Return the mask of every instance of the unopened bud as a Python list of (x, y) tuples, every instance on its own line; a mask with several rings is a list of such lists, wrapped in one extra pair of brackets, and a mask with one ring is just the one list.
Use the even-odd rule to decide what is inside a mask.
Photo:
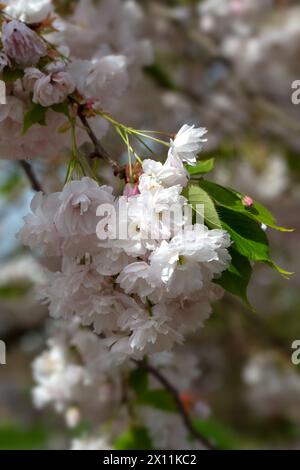
[(138, 183), (140, 175), (144, 172), (143, 171), (141, 164), (139, 162), (135, 162), (133, 166), (129, 167), (129, 165), (126, 165), (125, 169), (126, 177), (126, 182), (129, 183)]
[(93, 100), (89, 100), (85, 103), (84, 108), (84, 115), (88, 118), (90, 118), (96, 116), (96, 113), (94, 107), (94, 102)]
[(31, 29), (23, 23), (15, 20), (9, 22), (5, 22), (2, 27), (2, 40), (4, 51), (9, 58), (15, 60), (16, 63), (24, 67), (34, 65), (38, 62), (40, 58), (46, 55), (47, 51), (47, 47), (40, 37)]
[(251, 208), (252, 207), (254, 203), (253, 199), (249, 196), (244, 196), (242, 200), (243, 205), (247, 207), (247, 208)]
[(127, 197), (135, 196), (139, 194), (140, 192), (138, 186), (139, 185), (128, 183), (127, 183), (124, 188), (123, 195)]

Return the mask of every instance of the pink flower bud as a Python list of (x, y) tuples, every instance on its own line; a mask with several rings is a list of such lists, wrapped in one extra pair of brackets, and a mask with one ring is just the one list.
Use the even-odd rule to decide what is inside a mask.
[(140, 194), (140, 192), (138, 186), (139, 185), (134, 185), (130, 183), (127, 183), (124, 188), (123, 195), (127, 197), (135, 196), (139, 194)]
[(23, 23), (15, 20), (5, 23), (2, 25), (2, 39), (4, 50), (8, 57), (14, 60), (18, 64), (24, 67), (37, 64), (40, 58), (46, 55), (47, 51), (46, 46), (38, 35)]
[(252, 207), (254, 203), (253, 199), (249, 196), (244, 196), (242, 200), (243, 205), (247, 207), (247, 208), (251, 208)]
[(90, 111), (93, 110), (95, 102), (94, 100), (87, 100), (85, 104), (85, 108)]

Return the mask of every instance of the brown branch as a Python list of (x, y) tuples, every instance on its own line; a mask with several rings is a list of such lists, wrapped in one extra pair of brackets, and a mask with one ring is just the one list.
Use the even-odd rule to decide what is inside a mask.
[(82, 123), (94, 146), (95, 150), (91, 157), (97, 157), (102, 159), (106, 161), (113, 169), (115, 175), (119, 175), (122, 179), (124, 176), (124, 169), (113, 159), (111, 157), (94, 133), (88, 121), (80, 106), (78, 112), (78, 116)]
[(138, 361), (133, 359), (133, 362), (140, 368), (144, 370), (154, 377), (168, 391), (173, 398), (183, 422), (186, 427), (191, 435), (209, 450), (216, 450), (212, 443), (195, 428), (188, 413), (185, 408), (181, 400), (178, 392), (176, 388), (162, 375), (160, 371), (148, 363), (144, 361)]
[(20, 162), (19, 162), (30, 182), (33, 190), (37, 191), (38, 192), (44, 192), (42, 187), (38, 180), (39, 179), (37, 179), (32, 167), (28, 162), (24, 160), (20, 160)]

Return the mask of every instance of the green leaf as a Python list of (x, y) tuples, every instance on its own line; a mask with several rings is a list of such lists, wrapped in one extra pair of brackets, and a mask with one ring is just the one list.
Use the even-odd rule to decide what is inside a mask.
[(274, 269), (284, 277), (287, 279), (289, 279), (292, 274), (293, 276), (294, 272), (290, 272), (282, 268), (275, 263), (271, 260), (272, 261), (267, 261), (267, 263), (270, 267)]
[(141, 426), (134, 426), (125, 432), (117, 438), (114, 444), (114, 449), (119, 450), (153, 450), (153, 445), (147, 429)]
[(9, 424), (2, 424), (0, 427), (0, 450), (32, 450), (39, 449), (45, 447), (49, 438), (48, 431), (39, 425), (24, 428)]
[(147, 75), (151, 78), (161, 87), (170, 90), (178, 91), (179, 89), (178, 85), (174, 82), (171, 74), (157, 62), (153, 64), (145, 67), (144, 66), (144, 71), (146, 75)]
[[(270, 227), (279, 231), (286, 232), (293, 232), (294, 230), (295, 229), (286, 228), (281, 226), (277, 226), (275, 218), (271, 212), (264, 206), (261, 203), (254, 201), (253, 205), (248, 211), (251, 216), (262, 223)], [(243, 197), (243, 195), (240, 196)]]
[(206, 420), (201, 420), (198, 418), (193, 418), (193, 425), (202, 435), (211, 440), (215, 443), (217, 449), (224, 450), (236, 449), (242, 445), (242, 442), (237, 433), (236, 433), (230, 428), (226, 425), (218, 421), (214, 417), (210, 417)]
[(0, 298), (9, 299), (17, 299), (22, 297), (26, 295), (32, 288), (32, 284), (29, 282), (25, 282), (21, 283), (22, 282), (18, 283), (4, 284), (0, 285)]
[(22, 187), (22, 178), (20, 174), (16, 172), (12, 172), (4, 182), (0, 186), (0, 197), (7, 197), (14, 189)]
[(222, 275), (219, 279), (215, 279), (214, 282), (220, 285), (227, 291), (232, 294), (237, 296), (243, 300), (250, 308), (251, 306), (248, 300), (247, 293), (247, 289), (251, 276), (252, 272), (252, 268), (248, 258), (242, 255), (232, 248), (229, 249), (232, 258), (231, 263), (228, 269), (222, 273)]
[(24, 71), (21, 69), (12, 69), (8, 67), (5, 67), (3, 70), (2, 75), (3, 81), (7, 83), (11, 83), (23, 77), (24, 75)]
[(69, 111), (69, 107), (67, 102), (62, 102), (64, 103), (55, 104), (50, 107), (55, 111), (55, 112), (63, 114), (69, 119), (70, 116)]
[(219, 215), (221, 220), (222, 226), (229, 234), (234, 243), (234, 248), (242, 255), (253, 261), (260, 261), (265, 262), (285, 276), (293, 274), (284, 270), (276, 265), (272, 260), (270, 256), (268, 239), (265, 233), (257, 222), (249, 218), (243, 214), (223, 207), (219, 207)]
[(155, 389), (153, 390), (146, 390), (139, 394), (137, 398), (137, 404), (143, 405), (147, 405), (155, 408), (170, 412), (177, 412), (177, 407), (175, 402), (173, 398), (167, 390), (159, 389)]
[(268, 240), (265, 233), (261, 228), (257, 222), (240, 213), (235, 212), (224, 207), (219, 207), (219, 213), (223, 229), (228, 231), (234, 243), (234, 247), (244, 256), (254, 261), (271, 261), (269, 253), (269, 247)]
[(190, 165), (186, 165), (186, 169), (188, 170), (189, 174), (193, 176), (195, 175), (204, 174), (209, 172), (213, 170), (215, 160), (212, 158), (210, 159), (198, 161), (196, 165), (194, 166)]
[(213, 201), (207, 192), (199, 186), (199, 183), (191, 183), (184, 189), (182, 194), (188, 199), (188, 201), (197, 213), (197, 205), (204, 204), (204, 217), (205, 221), (209, 227), (214, 228), (221, 228), (221, 224), (218, 213), (216, 209)]
[(241, 213), (254, 220), (275, 229), (282, 231), (293, 231), (277, 225), (274, 217), (268, 209), (258, 202), (254, 201), (252, 207), (246, 207), (242, 202), (245, 195), (231, 189), (207, 180), (201, 180), (199, 183), (202, 188), (211, 196), (216, 203), (222, 206)]
[(46, 115), (48, 108), (44, 107), (39, 104), (33, 104), (31, 108), (26, 112), (24, 116), (23, 129), (23, 135), (35, 124), (46, 125)]
[(146, 371), (140, 368), (135, 368), (137, 369), (132, 370), (129, 376), (129, 381), (128, 379), (129, 384), (134, 390), (137, 394), (137, 395), (141, 394), (147, 390), (148, 386), (148, 375)]

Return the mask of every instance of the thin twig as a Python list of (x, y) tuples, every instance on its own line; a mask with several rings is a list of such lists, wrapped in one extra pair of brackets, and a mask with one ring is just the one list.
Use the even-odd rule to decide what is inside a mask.
[(161, 383), (164, 387), (170, 394), (172, 396), (184, 423), (190, 434), (196, 439), (203, 445), (210, 450), (216, 450), (212, 443), (195, 428), (188, 413), (185, 408), (180, 398), (179, 394), (177, 390), (164, 376), (161, 372), (154, 367), (148, 363), (144, 361), (138, 361), (133, 359), (133, 361), (139, 368), (143, 369), (154, 377), (155, 377), (157, 381)]
[(124, 169), (113, 159), (111, 157), (94, 133), (86, 117), (82, 111), (79, 106), (78, 112), (78, 116), (82, 123), (94, 146), (95, 150), (92, 156), (94, 157), (98, 157), (108, 162), (108, 163), (113, 169), (115, 175), (119, 175), (121, 178), (124, 174)]
[(32, 167), (28, 162), (24, 160), (20, 160), (20, 162), (19, 162), (30, 182), (33, 190), (37, 191), (38, 192), (44, 192), (42, 187), (35, 174)]

